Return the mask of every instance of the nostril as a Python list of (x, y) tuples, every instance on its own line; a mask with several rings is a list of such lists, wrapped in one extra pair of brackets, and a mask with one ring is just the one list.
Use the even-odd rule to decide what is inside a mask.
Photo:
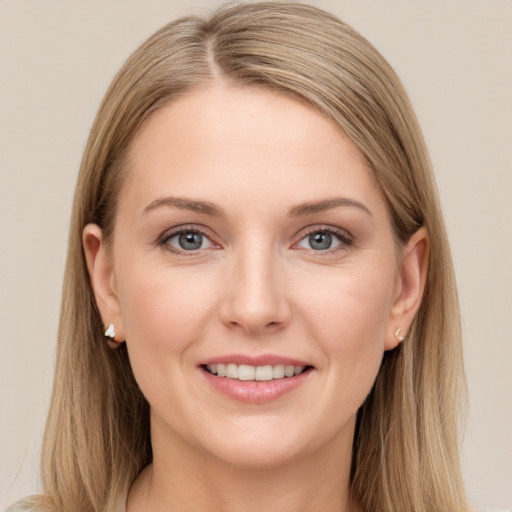
[(281, 328), (289, 322), (290, 310), (286, 295), (271, 271), (272, 263), (267, 261), (259, 261), (243, 272), (235, 272), (226, 277), (223, 296), (219, 305), (219, 316), (222, 322), (231, 328), (242, 328), (246, 333), (254, 334), (260, 332), (270, 332)]

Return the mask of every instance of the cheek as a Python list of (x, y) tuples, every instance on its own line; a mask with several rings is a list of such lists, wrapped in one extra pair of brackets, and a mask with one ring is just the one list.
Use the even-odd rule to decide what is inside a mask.
[(293, 293), (302, 296), (301, 303), (311, 311), (311, 316), (319, 319), (318, 323), (319, 327), (341, 333), (357, 330), (363, 332), (381, 328), (384, 333), (392, 305), (395, 275), (395, 269), (390, 265), (380, 265), (361, 265), (357, 268), (348, 266), (340, 269), (330, 269), (325, 275), (306, 277), (307, 282), (303, 282)]
[[(182, 272), (159, 265), (149, 266), (147, 261), (138, 263), (136, 259), (119, 266), (119, 275), (124, 276), (118, 287), (118, 294), (129, 353), (132, 366), (138, 381), (150, 375), (152, 380), (168, 380), (170, 371), (183, 363), (183, 359), (188, 357), (196, 341), (201, 339), (208, 324), (207, 317), (214, 296), (208, 291), (212, 289), (212, 278), (200, 273)], [(144, 382), (139, 382), (142, 389)]]
[(394, 269), (390, 268), (388, 273), (377, 268), (365, 268), (358, 272), (340, 271), (336, 278), (327, 280), (328, 286), (312, 288), (314, 291), (302, 300), (303, 310), (309, 310), (301, 315), (309, 320), (305, 328), (309, 330), (312, 338), (317, 340), (326, 360), (336, 371), (337, 378), (342, 380), (343, 385), (351, 386), (363, 381), (371, 384), (377, 373), (384, 351), (386, 332), (392, 305), (394, 274)]

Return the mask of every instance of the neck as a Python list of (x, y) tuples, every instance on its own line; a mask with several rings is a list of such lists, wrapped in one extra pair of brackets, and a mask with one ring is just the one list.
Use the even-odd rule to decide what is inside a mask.
[(126, 512), (158, 512), (162, 511), (187, 512), (200, 510), (204, 512), (262, 512), (307, 512), (315, 511), (330, 512), (353, 512), (360, 511), (356, 504), (350, 502), (349, 486), (352, 436), (343, 436), (311, 453), (287, 462), (269, 467), (241, 467), (232, 465), (203, 452), (198, 452), (185, 442), (175, 440), (171, 443), (164, 443), (164, 438), (153, 431), (152, 435), (154, 454), (154, 462), (140, 474), (130, 491)]

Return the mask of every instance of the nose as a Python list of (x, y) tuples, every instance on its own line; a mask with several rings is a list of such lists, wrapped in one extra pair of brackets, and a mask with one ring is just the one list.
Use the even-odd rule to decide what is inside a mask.
[(237, 255), (227, 271), (228, 275), (225, 278), (223, 298), (219, 311), (222, 322), (231, 328), (237, 328), (252, 336), (266, 335), (284, 328), (289, 323), (291, 312), (289, 303), (286, 297), (284, 278), (278, 256), (274, 255), (271, 250), (263, 251), (260, 246), (259, 251), (256, 247), (252, 250), (242, 251)]

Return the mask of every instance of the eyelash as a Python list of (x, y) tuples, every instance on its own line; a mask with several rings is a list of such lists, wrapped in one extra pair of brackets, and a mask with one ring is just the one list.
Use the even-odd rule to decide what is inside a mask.
[(192, 250), (189, 251), (181, 249), (181, 250), (169, 244), (169, 241), (173, 238), (180, 235), (180, 234), (191, 233), (199, 234), (206, 238), (214, 248), (220, 248), (220, 244), (216, 243), (208, 230), (196, 225), (183, 225), (171, 229), (163, 233), (157, 240), (157, 245), (170, 252), (182, 256), (194, 256), (204, 249)]
[[(309, 236), (315, 233), (327, 233), (334, 236), (340, 242), (340, 246), (323, 250), (302, 248), (305, 251), (317, 255), (327, 255), (337, 251), (345, 249), (350, 246), (354, 245), (354, 237), (345, 230), (331, 226), (325, 225), (316, 225), (304, 229), (299, 233), (300, 239), (292, 245), (292, 249)], [(204, 237), (216, 248), (220, 248), (222, 246), (214, 241), (212, 235), (203, 228), (193, 225), (183, 225), (167, 231), (158, 238), (157, 244), (166, 250), (182, 256), (193, 256), (198, 254), (202, 249), (188, 251), (175, 248), (169, 244), (169, 240), (184, 233), (195, 233), (200, 234)]]
[(355, 244), (355, 240), (353, 236), (345, 230), (328, 225), (315, 225), (304, 229), (299, 235), (300, 237), (299, 241), (294, 244), (294, 246), (298, 244), (309, 236), (315, 233), (327, 233), (334, 236), (340, 243), (340, 245), (333, 248), (323, 250), (309, 249), (304, 249), (312, 254), (319, 255), (328, 255), (340, 250), (343, 250)]

